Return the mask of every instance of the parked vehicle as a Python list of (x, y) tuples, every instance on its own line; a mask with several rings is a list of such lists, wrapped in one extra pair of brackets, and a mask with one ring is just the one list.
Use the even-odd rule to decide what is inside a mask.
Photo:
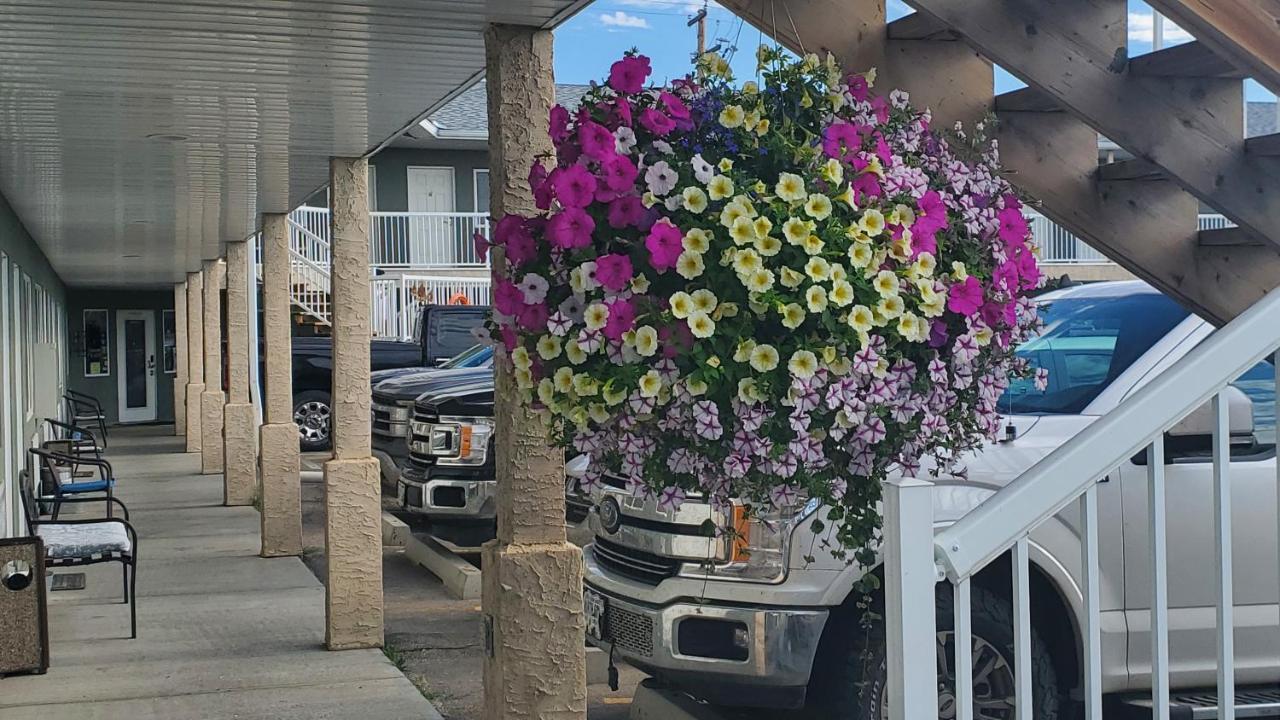
[[(407, 341), (375, 340), (371, 341), (371, 369), (375, 371), (402, 368), (437, 367), (475, 344), (473, 330), (482, 325), (489, 312), (489, 306), (459, 305), (425, 305), (420, 313), (412, 339)], [(328, 449), (330, 441), (331, 396), (332, 384), (332, 343), (330, 338), (317, 337), (313, 338), (292, 338), (292, 366), (294, 421), (298, 426), (302, 451), (315, 451)]]
[(409, 458), (407, 442), (414, 403), (419, 396), (433, 393), (492, 377), (492, 348), (484, 346), (475, 346), (454, 358), (440, 368), (419, 368), (390, 370), (375, 374), (372, 392), (371, 417), (372, 453), (380, 462), (383, 481), (394, 488)]
[[(813, 523), (826, 515), (814, 501), (744, 521), (735, 509), (723, 515), (695, 499), (674, 510), (658, 510), (655, 501), (633, 497), (609, 478), (588, 517), (595, 540), (584, 553), (588, 640), (629, 663), (714, 702), (735, 706), (807, 708), (813, 718), (887, 718), (883, 629), (862, 622), (855, 588), (864, 570), (833, 557)], [(1054, 291), (1039, 298), (1046, 331), (1018, 352), (1049, 371), (1049, 387), (1039, 391), (1032, 380), (1014, 382), (1001, 402), (1008, 414), (1003, 438), (966, 458), (967, 477), (946, 475), (935, 482), (935, 516), (942, 525), (956, 521), (1194, 348), (1213, 329), (1143, 283), (1100, 283)], [(1278, 703), (1274, 684), (1280, 680), (1280, 629), (1277, 625), (1277, 547), (1274, 367), (1262, 362), (1229, 389), (1235, 553), (1236, 682), (1241, 688), (1271, 685), (1272, 691), (1240, 694), (1245, 703)], [(1168, 434), (1168, 517), (1169, 597), (1171, 676), (1175, 704), (1197, 689), (1216, 686), (1216, 648), (1212, 500), (1211, 415), (1206, 408), (1192, 414)], [(1150, 691), (1149, 584), (1146, 454), (1132, 458), (1097, 488), (1100, 509), (1103, 689), (1117, 702), (1141, 704)], [(1034, 718), (1070, 717), (1080, 683), (1080, 548), (1077, 512), (1072, 508), (1030, 534)], [(972, 591), (973, 660), (976, 718), (1014, 718), (1013, 632), (1008, 561), (976, 577)], [(949, 591), (943, 583), (938, 604), (940, 717), (954, 717), (953, 619)], [(740, 529), (738, 538), (706, 537), (706, 520)]]

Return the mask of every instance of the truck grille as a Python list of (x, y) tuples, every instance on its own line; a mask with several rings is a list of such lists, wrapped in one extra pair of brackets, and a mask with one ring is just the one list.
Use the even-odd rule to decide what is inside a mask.
[(653, 648), (653, 623), (651, 618), (625, 609), (611, 606), (606, 611), (606, 624), (609, 637), (619, 648), (642, 657), (651, 657)]
[(376, 435), (398, 439), (403, 438), (408, 420), (406, 416), (409, 409), (401, 406), (393, 399), (374, 395), (371, 404), (372, 433)]
[(628, 547), (597, 537), (592, 545), (594, 556), (601, 565), (628, 578), (650, 585), (657, 585), (663, 580), (675, 576), (679, 569), (679, 561)]
[(587, 517), (593, 504), (589, 498), (573, 494), (566, 494), (566, 521), (572, 524), (577, 524), (583, 522)]
[[(414, 449), (417, 442), (429, 443), (429, 437), (415, 433), (411, 429), (409, 433), (410, 464), (416, 468), (425, 470), (436, 466), (436, 459), (432, 456)], [(439, 422), (439, 415), (433, 412), (424, 412), (415, 408), (412, 416), (413, 422), (434, 424)]]

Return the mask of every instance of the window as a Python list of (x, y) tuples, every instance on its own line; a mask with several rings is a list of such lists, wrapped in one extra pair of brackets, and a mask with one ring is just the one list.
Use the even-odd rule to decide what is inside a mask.
[(1252, 403), (1254, 434), (1258, 445), (1275, 445), (1277, 438), (1275, 366), (1264, 360), (1256, 365), (1230, 384), (1245, 393)]
[(376, 212), (378, 208), (377, 185), (377, 166), (373, 164), (369, 164), (367, 170), (367, 184), (368, 206), (369, 210)]
[(488, 169), (477, 168), (473, 171), (474, 193), (474, 211), (478, 213), (488, 213), (490, 209), (490, 173)]
[(162, 350), (163, 372), (167, 374), (176, 374), (176, 322), (174, 310), (162, 310)]
[(1040, 303), (1039, 309), (1046, 331), (1018, 349), (1018, 355), (1028, 359), (1033, 367), (1048, 370), (1048, 384), (1044, 391), (1036, 389), (1034, 379), (1023, 378), (1013, 381), (999, 405), (1000, 411), (1012, 414), (1078, 414), (1110, 384), (1187, 316), (1186, 311), (1164, 296), (1155, 292), (1118, 296), (1099, 296), (1075, 295)]
[(484, 323), (485, 312), (450, 312), (433, 315), (431, 319), (435, 334), (433, 352), (438, 357), (452, 357), (468, 349), (476, 342), (471, 331)]
[(108, 315), (107, 309), (85, 309), (83, 313), (83, 343), (84, 377), (100, 377), (110, 375), (110, 345)]

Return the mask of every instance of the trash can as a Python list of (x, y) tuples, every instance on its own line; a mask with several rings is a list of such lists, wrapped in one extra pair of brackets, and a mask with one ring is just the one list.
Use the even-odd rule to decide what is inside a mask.
[(38, 537), (22, 537), (11, 539), (0, 539), (0, 676), (17, 673), (45, 673), (48, 667), (49, 652), (44, 555), (43, 543)]

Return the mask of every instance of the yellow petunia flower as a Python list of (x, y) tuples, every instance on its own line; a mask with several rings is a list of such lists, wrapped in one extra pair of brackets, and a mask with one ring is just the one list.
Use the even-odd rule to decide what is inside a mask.
[(854, 287), (848, 282), (841, 279), (833, 282), (831, 291), (828, 294), (829, 300), (838, 307), (845, 307), (851, 304), (855, 297)]
[(715, 327), (715, 323), (707, 313), (698, 311), (690, 315), (687, 321), (690, 330), (693, 335), (698, 338), (703, 339), (710, 337), (714, 333)]
[(759, 268), (746, 275), (743, 279), (744, 286), (752, 293), (758, 293), (765, 292), (772, 288), (775, 281), (775, 276), (773, 272), (767, 269)]
[(700, 289), (693, 292), (691, 296), (695, 311), (698, 312), (711, 313), (716, 307), (718, 303), (718, 299), (714, 292), (708, 289)]
[(736, 362), (743, 363), (748, 362), (752, 352), (756, 347), (756, 343), (752, 338), (747, 338), (739, 341), (732, 359)]
[(525, 347), (521, 346), (512, 350), (511, 355), (511, 359), (513, 364), (516, 369), (526, 370), (532, 368), (532, 359), (528, 351)]
[(788, 363), (788, 369), (793, 376), (800, 379), (809, 379), (818, 371), (818, 361), (816, 356), (813, 352), (806, 350), (797, 350), (791, 357)]
[(855, 330), (859, 332), (869, 332), (874, 326), (874, 317), (870, 308), (864, 305), (855, 305), (850, 311), (848, 317), (848, 324)]
[(793, 330), (799, 327), (804, 322), (806, 315), (805, 310), (798, 303), (789, 303), (781, 308), (782, 324), (789, 329)]
[(881, 296), (894, 296), (898, 294), (900, 290), (900, 282), (897, 276), (891, 271), (887, 270), (883, 270), (876, 275), (872, 285)]
[(745, 117), (745, 113), (742, 107), (738, 105), (727, 105), (721, 112), (718, 119), (719, 123), (725, 128), (734, 129), (740, 127), (744, 124)]
[(551, 360), (559, 356), (562, 351), (562, 342), (559, 337), (552, 335), (544, 335), (539, 338), (536, 348), (540, 357), (545, 360)]
[(718, 201), (732, 196), (734, 192), (734, 185), (731, 179), (724, 175), (714, 175), (707, 184), (707, 189), (711, 200)]
[(909, 312), (904, 312), (898, 320), (897, 328), (900, 335), (909, 341), (918, 343), (926, 341), (929, 336), (929, 324), (921, 318), (913, 313)]
[(639, 392), (642, 397), (656, 397), (661, 389), (662, 385), (661, 377), (656, 370), (651, 370), (642, 375), (639, 381)]
[(602, 329), (607, 322), (609, 314), (608, 307), (601, 303), (594, 303), (587, 307), (584, 316), (584, 322), (588, 330), (593, 331)]
[(780, 271), (780, 281), (785, 287), (793, 289), (798, 287), (805, 279), (804, 275), (788, 267), (783, 267)]
[(808, 222), (795, 217), (791, 217), (783, 223), (783, 235), (790, 244), (795, 245), (802, 245), (809, 236), (811, 231), (810, 226)]
[(734, 271), (741, 275), (746, 275), (762, 267), (762, 261), (760, 255), (753, 249), (738, 250), (734, 255), (733, 265)]
[(708, 203), (708, 196), (701, 188), (695, 187), (687, 187), (682, 192), (682, 204), (685, 210), (696, 214), (700, 214), (706, 210)]
[(871, 247), (865, 243), (855, 243), (849, 247), (848, 254), (851, 264), (856, 268), (867, 268), (871, 261), (873, 254)]
[(579, 397), (587, 397), (596, 395), (599, 390), (599, 382), (586, 373), (578, 373), (573, 376), (572, 382), (573, 386), (573, 390)]
[(753, 222), (755, 231), (757, 237), (764, 237), (769, 235), (773, 228), (773, 223), (769, 218), (762, 216), (755, 218)]
[(827, 196), (819, 194), (810, 194), (805, 205), (805, 211), (808, 215), (816, 220), (823, 220), (830, 216), (832, 211), (832, 204), (830, 200)]
[(701, 380), (690, 378), (685, 381), (685, 387), (689, 394), (695, 397), (704, 395), (708, 391), (709, 387), (707, 383)]
[(645, 325), (636, 330), (635, 335), (635, 347), (637, 354), (643, 357), (650, 357), (655, 354), (658, 348), (658, 335), (656, 330), (651, 326)]
[(828, 261), (820, 257), (812, 257), (806, 264), (804, 269), (806, 274), (814, 281), (824, 281), (828, 279), (830, 275), (830, 265)]
[(768, 133), (771, 126), (770, 118), (763, 118), (755, 125), (755, 130), (756, 134), (762, 136)]
[(638, 274), (631, 280), (630, 285), (633, 292), (638, 294), (642, 294), (646, 293), (650, 286), (650, 282), (646, 276), (642, 274)]
[(754, 242), (757, 236), (754, 222), (749, 218), (745, 216), (740, 216), (734, 220), (733, 224), (729, 230), (730, 236), (736, 245), (745, 245)]
[(824, 250), (825, 243), (820, 237), (815, 234), (811, 234), (803, 241), (803, 247), (806, 252), (811, 255), (816, 255)]
[(729, 158), (722, 158), (717, 165), (717, 166), (722, 173), (727, 173), (732, 169), (734, 165), (734, 161)]
[(587, 354), (582, 348), (576, 340), (570, 340), (564, 344), (564, 351), (567, 358), (572, 364), (577, 365), (584, 363), (587, 359)]
[(893, 319), (898, 317), (905, 312), (905, 304), (900, 295), (892, 295), (894, 296), (885, 297), (880, 300), (876, 307), (876, 312), (882, 317), (886, 319)]
[(838, 185), (842, 183), (844, 174), (843, 165), (835, 158), (830, 158), (821, 167), (819, 171), (821, 176), (830, 183), (834, 185)]
[(569, 367), (561, 367), (555, 371), (552, 378), (554, 383), (555, 388), (558, 392), (567, 394), (573, 391), (573, 384), (574, 372)]
[(705, 253), (709, 250), (710, 242), (712, 236), (710, 232), (700, 228), (692, 228), (684, 236), (682, 240), (682, 247), (687, 251), (701, 254)]
[(703, 256), (699, 253), (688, 251), (684, 251), (679, 256), (675, 267), (677, 274), (686, 279), (691, 280), (701, 276), (705, 270)]
[(775, 191), (778, 197), (787, 202), (797, 202), (807, 199), (807, 193), (803, 178), (798, 175), (790, 173), (781, 173), (775, 187)]
[(867, 210), (863, 215), (859, 222), (860, 229), (870, 237), (874, 237), (880, 234), (884, 230), (885, 222), (883, 215), (879, 210), (873, 208)]
[(694, 306), (692, 298), (689, 294), (683, 291), (678, 291), (669, 298), (669, 305), (673, 316), (677, 319), (686, 319), (694, 310)]
[(758, 236), (754, 244), (755, 249), (763, 256), (767, 257), (771, 257), (779, 253), (783, 245), (777, 237), (767, 236)]
[(730, 229), (739, 218), (749, 218), (750, 216), (748, 208), (735, 200), (727, 204), (722, 210), (720, 218), (721, 225)]
[(752, 368), (758, 372), (768, 372), (773, 370), (777, 367), (779, 360), (779, 356), (778, 351), (771, 345), (763, 344), (755, 347), (751, 350), (749, 361)]
[(819, 313), (826, 310), (828, 303), (828, 298), (826, 290), (821, 285), (813, 285), (808, 288), (805, 297), (808, 310), (813, 313)]

